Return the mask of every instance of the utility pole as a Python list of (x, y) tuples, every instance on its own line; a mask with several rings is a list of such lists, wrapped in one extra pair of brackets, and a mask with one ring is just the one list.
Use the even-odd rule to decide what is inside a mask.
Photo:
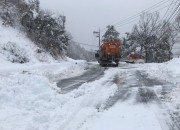
[(99, 48), (100, 46), (101, 40), (100, 35), (101, 37), (100, 32), (100, 27), (99, 29)]
[(63, 24), (63, 30), (64, 32), (65, 28), (66, 16), (62, 15), (64, 16), (61, 16)]
[(18, 7), (20, 4), (20, 0), (18, 0)]
[(97, 35), (95, 36), (99, 38), (99, 46), (100, 48), (101, 40), (101, 36), (100, 29), (99, 27), (99, 31), (95, 31), (92, 33)]

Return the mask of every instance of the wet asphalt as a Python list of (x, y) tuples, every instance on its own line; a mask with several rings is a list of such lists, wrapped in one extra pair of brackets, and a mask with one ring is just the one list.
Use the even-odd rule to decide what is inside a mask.
[(79, 76), (74, 77), (67, 79), (60, 80), (57, 84), (58, 87), (61, 88), (61, 93), (65, 94), (79, 88), (81, 85), (87, 82), (90, 82), (98, 79), (103, 75), (106, 68), (100, 67), (99, 65), (89, 64), (86, 72), (83, 74)]

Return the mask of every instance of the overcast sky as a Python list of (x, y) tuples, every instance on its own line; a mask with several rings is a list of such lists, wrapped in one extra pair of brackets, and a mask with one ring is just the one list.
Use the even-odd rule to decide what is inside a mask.
[[(45, 9), (48, 9), (60, 14), (64, 14), (67, 17), (66, 28), (72, 35), (75, 41), (82, 43), (90, 44), (92, 45), (96, 45), (98, 44), (92, 32), (99, 29), (99, 26), (102, 30), (108, 25), (112, 25), (119, 22), (144, 10), (148, 8), (161, 1), (163, 0), (40, 0), (41, 7)], [(121, 27), (116, 28), (123, 36), (125, 32), (127, 32), (131, 31), (132, 25), (136, 22), (134, 22)], [(104, 30), (101, 32), (104, 33)]]

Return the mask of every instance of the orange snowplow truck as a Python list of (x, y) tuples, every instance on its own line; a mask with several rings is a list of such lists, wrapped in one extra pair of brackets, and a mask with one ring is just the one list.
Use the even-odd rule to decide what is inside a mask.
[(104, 42), (100, 47), (95, 56), (97, 59), (100, 65), (105, 67), (106, 66), (118, 66), (121, 56), (121, 42), (119, 41), (111, 41), (107, 42)]

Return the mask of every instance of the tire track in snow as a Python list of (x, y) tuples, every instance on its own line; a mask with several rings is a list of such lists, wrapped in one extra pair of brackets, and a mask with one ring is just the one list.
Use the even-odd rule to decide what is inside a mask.
[(138, 71), (136, 72), (138, 87), (139, 85), (138, 90), (138, 92), (136, 97), (136, 101), (139, 102), (148, 103), (154, 101), (160, 103), (161, 103), (162, 98), (165, 98), (166, 94), (171, 92), (173, 88), (173, 85), (165, 81), (149, 78), (147, 74), (143, 71)]
[(125, 101), (129, 99), (132, 95), (133, 88), (132, 90), (132, 88), (134, 84), (135, 83), (131, 82), (133, 84), (129, 85), (129, 83), (127, 86), (127, 82), (129, 82), (129, 80), (134, 81), (134, 75), (132, 73), (126, 72), (115, 76), (113, 82), (114, 83), (116, 84), (118, 88), (117, 87), (117, 91), (114, 94), (114, 95), (109, 98), (105, 104), (102, 109), (109, 109), (115, 105), (118, 101)]

